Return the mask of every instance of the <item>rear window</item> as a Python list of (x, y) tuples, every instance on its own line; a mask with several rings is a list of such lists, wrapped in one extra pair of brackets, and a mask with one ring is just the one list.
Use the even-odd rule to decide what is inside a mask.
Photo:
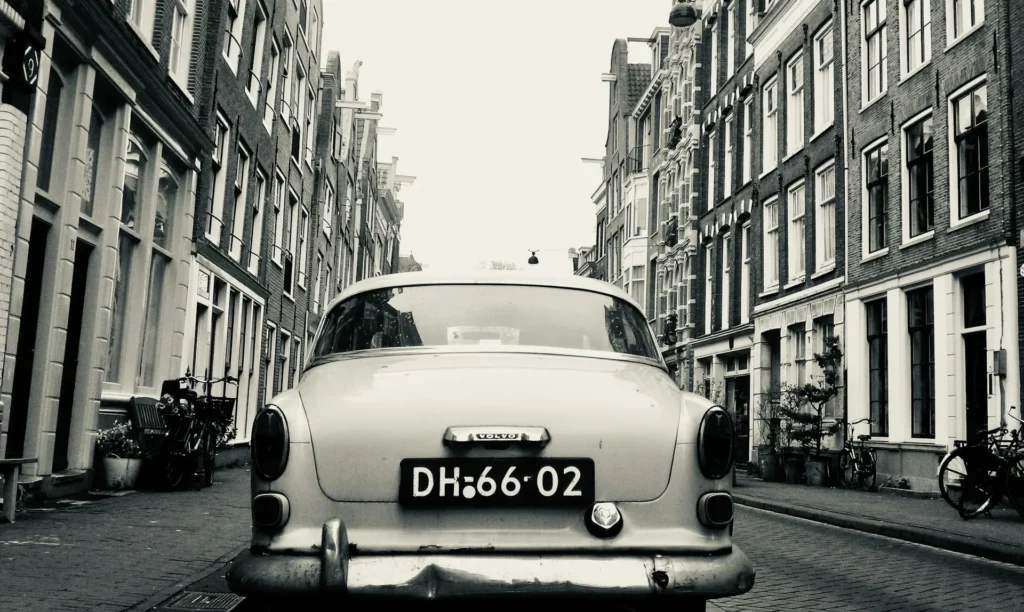
[(376, 348), (470, 346), (517, 346), (610, 352), (658, 359), (657, 348), (643, 314), (625, 300), (587, 291), (535, 286), (499, 285), (429, 285), (392, 288), (360, 294), (338, 304), (327, 314), (314, 348), (314, 358)]

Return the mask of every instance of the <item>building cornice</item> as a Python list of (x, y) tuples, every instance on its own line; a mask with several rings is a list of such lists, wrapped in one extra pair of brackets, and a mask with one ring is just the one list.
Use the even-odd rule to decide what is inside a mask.
[(654, 75), (648, 87), (638, 102), (632, 113), (633, 119), (639, 119), (640, 115), (647, 109), (652, 99), (659, 91), (666, 74), (666, 70), (662, 68)]
[(775, 4), (765, 13), (763, 13), (757, 26), (748, 39), (753, 46), (754, 71), (764, 63), (780, 45), (785, 40), (799, 30), (798, 26), (823, 0), (814, 1), (802, 0), (776, 0)]

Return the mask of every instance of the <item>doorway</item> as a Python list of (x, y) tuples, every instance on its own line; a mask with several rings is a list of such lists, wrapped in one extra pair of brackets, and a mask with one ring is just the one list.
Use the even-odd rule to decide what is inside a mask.
[(969, 444), (981, 441), (981, 437), (978, 432), (983, 432), (989, 429), (988, 422), (988, 404), (986, 338), (986, 331), (979, 331), (964, 334), (965, 393), (967, 440)]
[(749, 462), (750, 423), (749, 404), (749, 395), (750, 379), (749, 375), (731, 377), (726, 379), (726, 408), (733, 418), (735, 433), (734, 438), (735, 442), (734, 455), (736, 464), (745, 464)]
[(83, 240), (77, 240), (71, 289), (67, 332), (55, 437), (55, 442), (52, 471), (57, 472), (65, 470), (69, 467), (68, 455), (78, 376), (84, 306), (90, 262), (94, 247)]
[(25, 440), (32, 386), (35, 353), (44, 271), (46, 267), (46, 255), (48, 234), (50, 226), (37, 218), (33, 218), (30, 233), (30, 238), (24, 290), (11, 400), (11, 413), (7, 433), (6, 458), (22, 457), (25, 449)]

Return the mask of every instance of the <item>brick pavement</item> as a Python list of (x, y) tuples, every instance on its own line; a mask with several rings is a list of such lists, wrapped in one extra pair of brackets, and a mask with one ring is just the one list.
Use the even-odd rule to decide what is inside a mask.
[(0, 524), (0, 610), (7, 612), (38, 611), (119, 611), (189, 584), (191, 578), (246, 546), (251, 533), (248, 501), (249, 471), (244, 467), (217, 471), (212, 488), (164, 493), (143, 491), (75, 506), (69, 504), (53, 509), (31, 509), (19, 515), (15, 524)]
[(740, 597), (716, 600), (713, 606), (726, 611), (793, 610), (998, 610), (1002, 612), (1024, 611), (1024, 568), (840, 528), (755, 509), (738, 507), (734, 540), (752, 560), (757, 572), (757, 581), (752, 591)]
[(758, 479), (739, 477), (734, 493), (738, 504), (753, 506), (841, 526), (1012, 563), (1024, 566), (1024, 520), (1005, 502), (993, 510), (991, 518), (984, 516), (968, 521), (961, 519), (956, 511), (940, 499), (913, 499), (852, 490), (780, 483), (766, 483)]

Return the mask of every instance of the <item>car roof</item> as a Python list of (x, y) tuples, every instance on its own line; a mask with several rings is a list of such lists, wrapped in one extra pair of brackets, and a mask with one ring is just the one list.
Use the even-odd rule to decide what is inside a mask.
[(462, 271), (444, 272), (422, 271), (389, 274), (372, 277), (358, 281), (336, 295), (325, 308), (325, 312), (339, 302), (363, 293), (381, 289), (411, 286), (463, 284), (494, 285), (518, 285), (591, 291), (624, 300), (643, 312), (642, 307), (627, 293), (615, 285), (608, 282), (587, 277), (568, 275), (547, 275), (521, 271), (485, 271)]

